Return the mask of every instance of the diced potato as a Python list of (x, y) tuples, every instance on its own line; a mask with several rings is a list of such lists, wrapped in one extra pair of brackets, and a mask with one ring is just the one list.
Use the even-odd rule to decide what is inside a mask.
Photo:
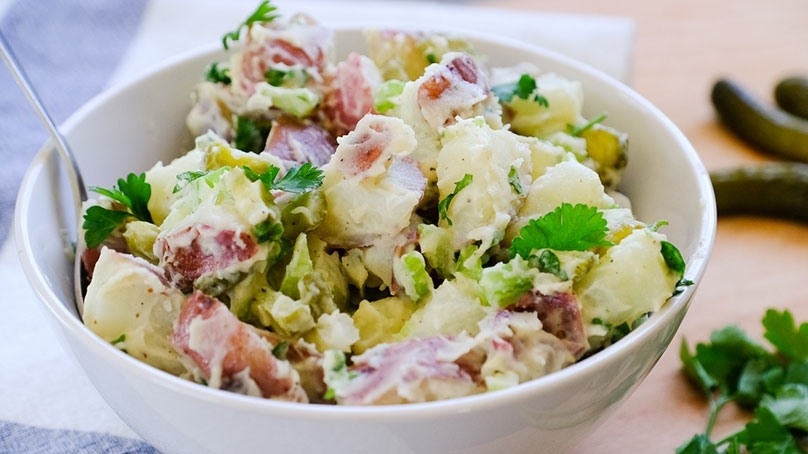
[[(461, 120), (445, 129), (443, 136), (443, 147), (438, 158), (437, 181), (441, 201), (453, 196), (446, 210), (446, 216), (438, 224), (451, 230), (453, 246), (456, 251), (467, 245), (477, 242), (481, 244), (480, 250), (481, 254), (502, 239), (506, 228), (522, 203), (524, 190), (529, 186), (531, 179), (531, 149), (508, 130), (493, 130), (481, 117), (468, 120)], [(458, 191), (458, 183), (466, 179), (468, 184)]]
[(155, 240), (159, 232), (159, 228), (152, 223), (141, 221), (133, 221), (126, 224), (123, 236), (130, 251), (137, 256), (145, 259), (154, 264), (156, 264), (159, 260), (154, 253), (153, 249)]
[(363, 299), (353, 316), (354, 325), (358, 328), (360, 339), (353, 345), (353, 350), (357, 355), (380, 343), (395, 341), (395, 334), (399, 332), (404, 324), (415, 311), (418, 306), (408, 298), (403, 296), (385, 298), (371, 302)]
[(101, 338), (148, 364), (174, 374), (181, 374), (186, 370), (169, 340), (173, 329), (173, 322), (177, 317), (185, 297), (181, 291), (166, 284), (160, 277), (160, 270), (144, 260), (103, 248), (94, 270), (93, 278), (88, 287), (84, 302), (83, 320), (86, 326)]
[(422, 304), (404, 325), (397, 338), (419, 338), (440, 335), (456, 335), (464, 331), (471, 335), (475, 335), (479, 331), (478, 322), (485, 317), (486, 311), (477, 295), (476, 283), (459, 275), (456, 279), (444, 281), (434, 292), (432, 298)]
[(532, 99), (527, 99), (515, 96), (509, 101), (503, 103), (505, 115), (504, 120), (510, 123), (513, 131), (522, 135), (540, 137), (545, 137), (552, 133), (565, 130), (569, 124), (580, 124), (583, 101), (583, 91), (580, 82), (568, 79), (554, 73), (544, 73), (535, 77), (538, 93), (548, 101), (546, 107)]
[(597, 124), (582, 133), (582, 137), (586, 140), (586, 149), (589, 156), (596, 163), (596, 170), (606, 187), (615, 187), (619, 184), (623, 169), (627, 166), (628, 135), (604, 125)]
[(472, 46), (468, 41), (439, 34), (429, 34), (414, 32), (388, 30), (368, 29), (365, 33), (365, 39), (368, 46), (368, 54), (379, 67), (385, 80), (396, 79), (406, 81), (415, 79), (421, 76), (427, 66), (440, 60), (443, 54), (452, 51), (472, 51)]
[(636, 229), (618, 244), (608, 249), (605, 254), (574, 287), (582, 306), (582, 313), (587, 333), (591, 337), (605, 334), (605, 327), (630, 323), (647, 313), (658, 311), (671, 295), (680, 277), (668, 268), (661, 253), (661, 242), (665, 236), (647, 229)]
[(534, 181), (527, 192), (527, 196), (514, 222), (509, 225), (507, 230), (506, 239), (510, 240), (518, 235), (520, 230), (529, 220), (543, 215), (553, 210), (564, 202), (572, 204), (583, 204), (603, 209), (610, 208), (615, 205), (614, 199), (607, 194), (597, 174), (592, 170), (573, 160), (566, 160), (546, 170), (545, 174)]

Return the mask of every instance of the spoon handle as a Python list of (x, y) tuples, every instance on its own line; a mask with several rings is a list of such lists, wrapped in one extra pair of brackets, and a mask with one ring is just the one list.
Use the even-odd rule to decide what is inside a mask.
[(49, 114), (40, 99), (2, 32), (0, 30), (0, 52), (13, 77), (49, 132), (63, 161), (68, 164), (68, 177), (70, 181), (76, 207), (76, 214), (80, 213), (82, 203), (87, 200), (87, 190), (78, 167), (77, 162), (64, 137), (60, 132)]

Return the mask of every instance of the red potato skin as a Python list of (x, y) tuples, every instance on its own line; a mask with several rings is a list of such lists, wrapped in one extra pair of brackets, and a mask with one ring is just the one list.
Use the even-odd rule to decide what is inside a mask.
[(317, 167), (321, 167), (330, 161), (331, 157), (336, 149), (336, 141), (333, 135), (324, 128), (315, 123), (298, 120), (288, 116), (283, 115), (273, 120), (264, 151), (293, 165), (298, 165), (308, 162)]
[(536, 312), (543, 325), (544, 330), (561, 339), (576, 359), (580, 359), (590, 347), (588, 342), (578, 301), (574, 294), (558, 292), (548, 295), (535, 291), (525, 293), (511, 308), (516, 311), (529, 311)]
[(373, 85), (372, 81), (368, 80), (362, 70), (362, 60), (359, 53), (351, 53), (347, 58), (336, 65), (333, 77), (324, 96), (323, 111), (332, 130), (336, 136), (342, 136), (355, 129), (360, 119), (369, 113), (376, 113), (374, 108)]
[[(248, 325), (238, 320), (222, 302), (199, 291), (195, 291), (186, 300), (181, 309), (171, 340), (176, 349), (186, 355), (201, 372), (206, 381), (211, 382), (213, 362), (224, 352), (221, 362), (222, 388), (233, 387), (241, 380), (240, 375), (246, 371), (261, 391), (262, 397), (300, 402), (307, 402), (306, 394), (293, 377), (279, 369), (279, 360), (273, 356), (270, 344)], [(206, 321), (204, 332), (192, 331), (192, 324), (197, 321)], [(193, 336), (203, 336), (204, 339), (192, 339)]]
[[(239, 262), (245, 261), (256, 255), (259, 249), (255, 238), (247, 232), (238, 232), (231, 230), (219, 230), (210, 225), (202, 224), (195, 224), (158, 240), (155, 248), (161, 258), (161, 264), (165, 269), (168, 276), (181, 288), (188, 289), (195, 280), (204, 275), (214, 271), (224, 269)], [(215, 247), (209, 246), (215, 243)]]

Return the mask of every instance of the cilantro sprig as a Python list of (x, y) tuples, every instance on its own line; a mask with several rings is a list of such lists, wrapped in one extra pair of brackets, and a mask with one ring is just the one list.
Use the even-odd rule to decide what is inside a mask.
[(249, 29), (254, 23), (267, 23), (272, 21), (280, 16), (276, 13), (277, 8), (268, 0), (263, 0), (258, 6), (243, 23), (242, 23), (234, 30), (225, 34), (222, 39), (224, 49), (229, 49), (230, 44), (239, 40), (243, 27)]
[(148, 209), (148, 202), (151, 196), (151, 185), (146, 182), (145, 173), (137, 174), (131, 173), (124, 179), (117, 179), (117, 185), (110, 189), (93, 186), (88, 189), (113, 200), (119, 204), (123, 209), (110, 209), (97, 205), (90, 206), (85, 212), (82, 226), (85, 231), (85, 244), (89, 249), (99, 245), (129, 217), (134, 217), (139, 220), (147, 222), (154, 222)]
[(323, 174), (322, 170), (307, 162), (299, 166), (295, 166), (289, 169), (282, 177), (278, 178), (280, 170), (278, 167), (271, 165), (264, 173), (257, 173), (247, 166), (243, 167), (246, 176), (252, 181), (261, 181), (265, 188), (269, 190), (279, 190), (294, 193), (305, 193), (318, 187), (322, 184), (323, 178)]
[(534, 77), (526, 73), (521, 75), (519, 79), (515, 82), (496, 85), (490, 88), (502, 102), (509, 102), (515, 97), (528, 100), (532, 98), (539, 105), (545, 107), (549, 107), (549, 102), (546, 97), (542, 96), (537, 89), (537, 83)]
[[(797, 326), (792, 314), (786, 310), (768, 309), (763, 317), (764, 337), (770, 345), (766, 346), (751, 338), (739, 327), (731, 325), (713, 332), (709, 342), (697, 344), (692, 352), (684, 340), (679, 352), (684, 373), (709, 401), (710, 409), (705, 432), (696, 435), (677, 449), (678, 454), (758, 452), (763, 453), (808, 453), (805, 440), (808, 435), (808, 321)], [(733, 402), (753, 412), (752, 418), (743, 428), (720, 440), (712, 441), (712, 431), (719, 414), (724, 407)]]
[(602, 213), (595, 207), (584, 204), (577, 204), (573, 205), (565, 202), (552, 211), (540, 217), (531, 220), (521, 228), (519, 235), (513, 240), (509, 250), (511, 257), (518, 255), (527, 260), (535, 250), (548, 249), (562, 251), (584, 251), (594, 247), (606, 247), (613, 244), (605, 239), (607, 231), (607, 222)]

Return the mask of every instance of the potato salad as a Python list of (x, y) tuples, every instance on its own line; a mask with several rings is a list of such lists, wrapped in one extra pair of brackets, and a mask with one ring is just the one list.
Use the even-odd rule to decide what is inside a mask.
[(584, 117), (582, 84), (527, 62), (493, 68), (468, 40), (437, 33), (381, 29), (365, 29), (366, 47), (337, 59), (331, 31), (304, 15), (282, 16), (266, 1), (241, 26), (222, 39), (229, 58), (211, 64), (192, 93), (186, 124), (196, 141), (190, 151), (140, 174), (128, 174), (110, 188), (92, 188), (99, 196), (85, 205), (83, 231), (87, 249), (81, 257), (88, 277), (82, 320), (90, 330), (127, 354), (164, 371), (213, 388), (283, 401), (349, 405), (403, 404), (447, 399), (504, 389), (547, 375), (608, 348), (654, 313), (686, 285), (682, 255), (663, 233), (664, 220), (639, 221), (618, 188), (628, 156), (628, 135), (609, 126), (607, 114)]

